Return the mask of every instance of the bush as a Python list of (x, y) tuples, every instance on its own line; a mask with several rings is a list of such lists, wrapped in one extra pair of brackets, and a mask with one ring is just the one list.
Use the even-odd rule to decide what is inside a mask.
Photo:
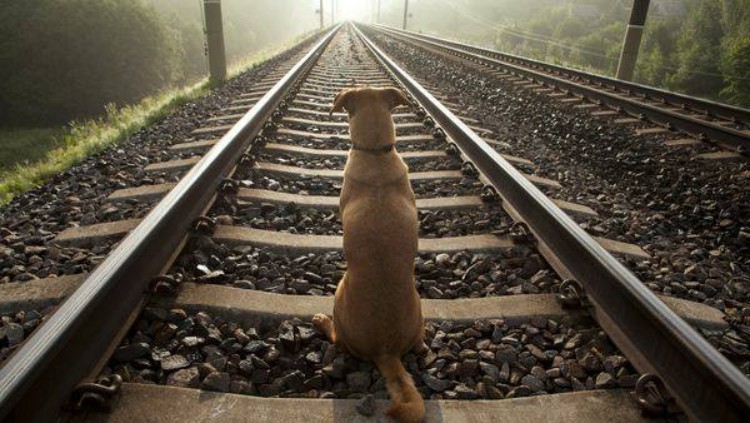
[(0, 98), (0, 121), (7, 123), (32, 125), (61, 123), (104, 113), (104, 104), (113, 103), (122, 105), (135, 102), (179, 79), (183, 52), (178, 33), (168, 27), (153, 8), (145, 6), (140, 0), (25, 0), (5, 3), (0, 18)]
[[(183, 61), (179, 66), (183, 71), (182, 78), (179, 82), (180, 85), (193, 82), (207, 75), (207, 60), (204, 49), (203, 14), (203, 1), (175, 0), (143, 0), (145, 4), (155, 9), (166, 20), (167, 24), (178, 32), (181, 43), (181, 48), (184, 52)], [(231, 18), (224, 13), (225, 19)]]
[(723, 98), (731, 103), (744, 107), (750, 107), (750, 38), (736, 38), (725, 43), (725, 49), (723, 50), (722, 67), (724, 73), (726, 84), (725, 88), (721, 92)]
[(667, 80), (668, 88), (691, 95), (712, 98), (716, 98), (723, 86), (723, 79), (719, 68), (721, 53), (720, 49), (723, 32), (721, 20), (721, 3), (711, 0), (704, 0), (695, 8), (690, 11), (688, 18), (681, 30), (677, 43), (678, 52), (676, 58), (678, 68)]

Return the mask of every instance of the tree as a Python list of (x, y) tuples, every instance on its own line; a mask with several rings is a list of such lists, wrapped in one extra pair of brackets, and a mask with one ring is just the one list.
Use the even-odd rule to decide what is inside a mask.
[(722, 8), (722, 21), (727, 35), (733, 38), (742, 37), (750, 37), (750, 0), (721, 0)]
[(103, 113), (106, 103), (126, 104), (134, 102), (172, 83), (181, 77), (180, 65), (182, 57), (178, 34), (167, 26), (155, 10), (146, 6), (139, 0), (28, 0), (5, 4), (0, 28), (0, 55), (3, 63), (0, 84), (0, 101), (3, 121), (30, 124), (55, 124)]
[(205, 55), (203, 24), (202, 1), (168, 0), (143, 0), (159, 12), (163, 17), (166, 23), (178, 33), (182, 51), (183, 60), (180, 66), (183, 78), (180, 83), (196, 80), (207, 75), (207, 59)]
[(722, 88), (723, 82), (720, 67), (720, 49), (722, 38), (724, 34), (721, 23), (721, 4), (714, 0), (704, 0), (688, 14), (688, 19), (681, 32), (677, 44), (678, 49), (677, 60), (677, 70), (668, 80), (667, 85), (672, 89), (698, 96), (711, 97), (715, 98)]
[(725, 87), (720, 93), (723, 100), (745, 107), (750, 107), (750, 0), (722, 0), (723, 9), (722, 14), (722, 20), (726, 35), (722, 41), (721, 58), (721, 69), (724, 75)]
[(555, 29), (554, 34), (557, 39), (564, 39), (568, 40), (577, 38), (586, 35), (588, 31), (587, 25), (581, 19), (569, 17), (560, 22)]
[(675, 28), (679, 27), (679, 23), (673, 19), (663, 19), (659, 20), (652, 20), (646, 28), (646, 32), (644, 38), (641, 48), (642, 52), (638, 61), (638, 65), (635, 79), (639, 82), (655, 86), (662, 86), (669, 76), (675, 69), (674, 62), (674, 53), (677, 47), (677, 42), (675, 32)]
[(722, 98), (731, 103), (746, 107), (750, 107), (750, 37), (738, 37), (724, 43), (721, 66), (726, 84), (721, 93)]

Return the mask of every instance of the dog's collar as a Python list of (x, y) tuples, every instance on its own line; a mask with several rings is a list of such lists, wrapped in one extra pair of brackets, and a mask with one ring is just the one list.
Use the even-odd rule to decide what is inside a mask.
[(369, 148), (357, 147), (359, 146), (353, 144), (352, 147), (353, 150), (368, 152), (377, 153), (387, 153), (394, 149), (395, 148), (395, 144), (390, 144), (386, 146), (379, 147), (373, 148)]

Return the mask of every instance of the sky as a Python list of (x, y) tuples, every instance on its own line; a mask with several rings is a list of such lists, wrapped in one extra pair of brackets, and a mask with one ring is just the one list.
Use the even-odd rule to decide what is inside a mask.
[[(377, 3), (381, 3), (381, 9), (398, 7), (401, 11), (405, 0), (323, 0), (326, 19), (330, 19), (330, 12), (335, 2), (336, 12), (335, 21), (350, 20), (364, 22), (371, 22), (376, 12)], [(320, 0), (311, 0), (314, 4), (318, 5)], [(420, 0), (410, 0), (410, 4), (416, 3)]]
[(339, 16), (335, 18), (337, 21), (344, 20), (356, 20), (358, 21), (369, 20), (372, 10), (373, 4), (376, 0), (329, 0), (336, 4), (336, 11)]

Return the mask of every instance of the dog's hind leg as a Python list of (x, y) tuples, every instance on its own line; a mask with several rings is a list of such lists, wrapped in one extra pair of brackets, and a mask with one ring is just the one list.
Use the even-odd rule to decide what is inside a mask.
[(420, 339), (418, 343), (412, 348), (412, 352), (418, 355), (420, 355), (427, 352), (428, 348), (424, 341)]
[(429, 348), (424, 341), (425, 331), (423, 327), (419, 332), (419, 334), (411, 350), (415, 354), (420, 355), (426, 353)]

